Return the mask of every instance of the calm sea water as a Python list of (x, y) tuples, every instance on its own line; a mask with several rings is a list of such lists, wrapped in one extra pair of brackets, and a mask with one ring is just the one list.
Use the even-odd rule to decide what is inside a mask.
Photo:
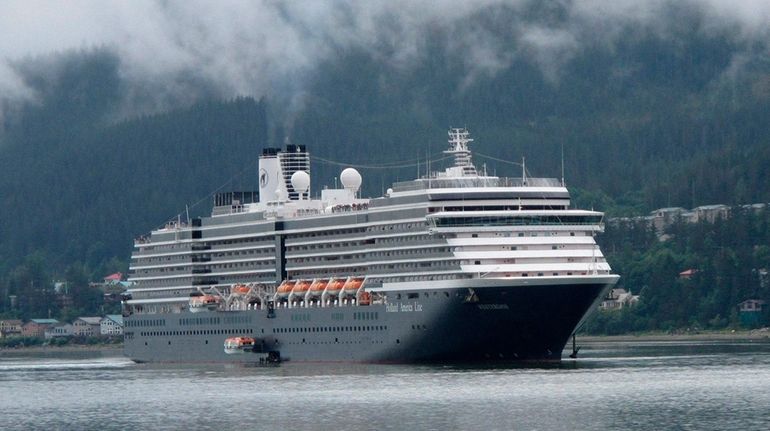
[(559, 364), (533, 364), (498, 367), (400, 366), (336, 364), (287, 364), (265, 367), (212, 365), (182, 366), (137, 365), (113, 353), (84, 352), (65, 354), (0, 353), (0, 430), (65, 429), (127, 430), (170, 429), (361, 430), (599, 430), (609, 429), (632, 430), (770, 430), (770, 341), (732, 343), (719, 342), (707, 343), (595, 343), (584, 345), (579, 360), (566, 360)]

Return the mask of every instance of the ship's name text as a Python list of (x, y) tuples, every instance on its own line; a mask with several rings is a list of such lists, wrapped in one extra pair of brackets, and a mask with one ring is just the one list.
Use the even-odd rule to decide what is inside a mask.
[(386, 312), (423, 312), (423, 305), (416, 301), (409, 303), (400, 303), (402, 302), (394, 303), (386, 303)]

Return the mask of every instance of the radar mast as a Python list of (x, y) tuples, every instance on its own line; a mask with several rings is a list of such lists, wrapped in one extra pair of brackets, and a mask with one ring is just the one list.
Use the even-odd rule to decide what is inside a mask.
[(452, 128), (448, 131), (449, 141), (449, 148), (442, 153), (454, 155), (454, 168), (450, 168), (453, 172), (459, 176), (476, 176), (478, 175), (475, 167), (472, 162), (471, 156), (471, 152), (468, 147), (468, 143), (474, 141), (466, 128)]

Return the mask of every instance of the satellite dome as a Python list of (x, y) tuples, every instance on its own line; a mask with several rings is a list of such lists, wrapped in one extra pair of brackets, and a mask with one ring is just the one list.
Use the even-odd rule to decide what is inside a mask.
[(296, 192), (301, 193), (305, 193), (309, 189), (310, 183), (310, 176), (304, 171), (295, 171), (292, 175), (290, 180), (293, 188)]
[(362, 182), (362, 177), (356, 169), (352, 168), (346, 168), (341, 172), (340, 177), (341, 182), (344, 188), (353, 190), (354, 192), (358, 190)]

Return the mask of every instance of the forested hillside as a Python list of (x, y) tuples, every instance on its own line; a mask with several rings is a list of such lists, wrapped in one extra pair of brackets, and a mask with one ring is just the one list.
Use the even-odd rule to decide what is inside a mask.
[(7, 128), (0, 151), (0, 196), (2, 219), (0, 226), (0, 273), (4, 296), (32, 287), (39, 289), (49, 287), (54, 279), (65, 279), (65, 270), (75, 267), (85, 272), (84, 280), (94, 279), (110, 271), (126, 270), (133, 238), (162, 224), (202, 199), (201, 203), (190, 210), (192, 215), (206, 213), (210, 208), (209, 192), (218, 186), (252, 190), (255, 182), (224, 184), (234, 178), (246, 181), (256, 168), (255, 155), (267, 142), (267, 127), (264, 104), (251, 99), (207, 102), (167, 113), (110, 122), (111, 110), (116, 108), (120, 87), (113, 61), (101, 52), (72, 63), (63, 69), (53, 88), (45, 88), (42, 103), (26, 106)]
[[(770, 210), (759, 211), (736, 207), (729, 218), (719, 218), (713, 222), (703, 221), (696, 223), (675, 222), (664, 231), (668, 240), (662, 241), (651, 225), (643, 221), (610, 223), (599, 241), (613, 269), (622, 276), (618, 286), (641, 296), (637, 306), (595, 314), (584, 329), (590, 333), (620, 334), (632, 331), (664, 330), (671, 331), (687, 328), (695, 331), (740, 326), (737, 304), (748, 299), (758, 299), (770, 302), (770, 279), (767, 274), (770, 263)], [(770, 313), (768, 309), (762, 316), (761, 324), (770, 324)], [(690, 271), (693, 275), (681, 276), (684, 271)]]
[[(134, 236), (143, 234), (202, 200), (191, 212), (200, 215), (210, 208), (209, 194), (220, 186), (231, 189), (254, 189), (254, 166), (261, 147), (285, 143), (307, 144), (313, 156), (361, 165), (418, 159), (440, 159), (448, 126), (468, 126), (474, 138), (475, 163), (499, 175), (518, 176), (521, 168), (498, 160), (519, 161), (524, 155), (531, 175), (559, 177), (562, 149), (567, 183), (578, 205), (606, 211), (611, 215), (639, 215), (659, 207), (770, 202), (770, 61), (764, 46), (711, 27), (698, 15), (674, 8), (666, 20), (667, 32), (629, 26), (610, 42), (598, 40), (546, 57), (530, 55), (512, 23), (522, 19), (520, 10), (504, 9), (474, 15), (464, 24), (478, 33), (494, 33), (497, 43), (510, 45), (511, 57), (492, 58), (485, 45), (458, 44), (451, 29), (437, 25), (416, 42), (421, 54), (396, 63), (385, 53), (354, 46), (345, 47), (304, 77), (299, 103), (288, 104), (283, 97), (224, 99), (202, 81), (194, 103), (186, 100), (146, 115), (126, 115), (138, 92), (121, 72), (121, 60), (107, 49), (59, 53), (50, 62), (32, 61), (18, 65), (27, 85), (35, 90), (37, 97), (5, 108), (0, 139), (0, 311), (7, 309), (7, 296), (41, 288), (74, 272), (92, 280), (113, 270), (126, 270)], [(702, 255), (705, 265), (718, 266), (715, 247), (684, 251), (675, 244), (651, 242), (628, 242), (658, 260), (673, 255), (678, 267)], [(412, 166), (401, 169), (362, 169), (365, 195), (378, 195), (391, 181), (415, 177), (419, 168)], [(607, 252), (628, 286), (658, 286), (660, 282), (637, 277), (630, 254), (620, 254), (614, 246)], [(318, 161), (313, 167), (313, 190), (331, 184), (343, 167)], [(534, 7), (529, 12), (529, 25), (543, 25), (566, 19), (557, 9)], [(727, 318), (727, 309), (712, 308), (697, 319)], [(608, 244), (624, 243), (623, 232), (609, 231)], [(195, 77), (179, 76), (180, 82), (197, 82)], [(670, 321), (682, 325), (686, 316), (676, 316)]]

